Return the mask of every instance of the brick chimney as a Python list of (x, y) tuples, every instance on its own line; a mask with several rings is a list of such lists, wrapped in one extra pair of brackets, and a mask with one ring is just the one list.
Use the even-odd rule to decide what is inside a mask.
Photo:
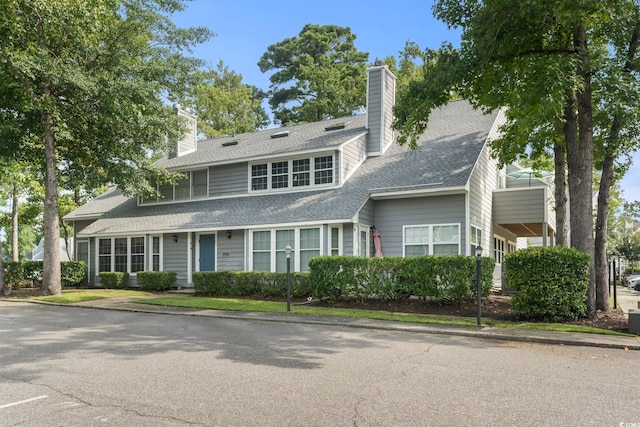
[(395, 76), (383, 61), (376, 61), (373, 66), (367, 70), (367, 110), (366, 126), (369, 131), (367, 138), (367, 151), (369, 156), (377, 156), (382, 155), (395, 139), (395, 133), (391, 128), (393, 117), (392, 109), (395, 102)]

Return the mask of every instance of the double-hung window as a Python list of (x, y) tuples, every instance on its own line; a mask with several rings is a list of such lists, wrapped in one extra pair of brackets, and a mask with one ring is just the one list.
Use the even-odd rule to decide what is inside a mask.
[(470, 237), (471, 251), (473, 254), (476, 248), (477, 247), (482, 245), (482, 230), (479, 228), (471, 225), (470, 230)]
[(145, 236), (133, 237), (101, 238), (97, 241), (98, 272), (123, 272), (136, 274), (136, 272), (145, 270), (145, 261), (146, 257), (145, 246)]
[(315, 185), (328, 184), (333, 183), (333, 157), (329, 155), (330, 156), (326, 156), (318, 157), (314, 158), (314, 171), (315, 177), (314, 181)]
[(275, 162), (271, 164), (271, 189), (288, 188), (289, 176), (289, 165), (287, 161), (281, 162)]
[(257, 164), (251, 166), (251, 188), (253, 191), (264, 190), (268, 190), (268, 168), (267, 164)]
[(505, 239), (498, 236), (494, 236), (494, 257), (496, 264), (502, 264), (504, 258), (505, 252)]
[(204, 197), (208, 195), (208, 169), (202, 169), (188, 172), (184, 172), (184, 177), (178, 180), (175, 185), (169, 183), (165, 183), (155, 187), (160, 194), (160, 198), (140, 199), (141, 204), (169, 202), (180, 200), (185, 200)]
[(460, 224), (439, 224), (437, 225), (427, 225), (403, 226), (403, 249), (405, 257), (414, 256), (437, 255), (460, 255)]
[(308, 271), (308, 264), (310, 259), (321, 254), (321, 229), (317, 227), (305, 228), (277, 229), (252, 231), (251, 236), (252, 243), (251, 264), (253, 271), (266, 271), (285, 272), (287, 267), (286, 246), (291, 247), (290, 258), (290, 265), (291, 271)]

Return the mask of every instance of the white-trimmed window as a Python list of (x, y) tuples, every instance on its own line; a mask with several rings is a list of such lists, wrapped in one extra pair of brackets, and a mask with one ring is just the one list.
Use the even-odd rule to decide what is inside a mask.
[(271, 231), (256, 231), (252, 233), (253, 238), (252, 251), (252, 260), (253, 258), (252, 270), (257, 271), (271, 271)]
[(494, 257), (496, 264), (502, 264), (504, 258), (505, 252), (505, 239), (501, 237), (497, 236), (494, 236)]
[(163, 267), (162, 262), (162, 243), (161, 236), (151, 236), (151, 251), (149, 271), (162, 271)]
[(287, 245), (291, 247), (290, 261), (291, 271), (309, 271), (308, 265), (309, 259), (322, 254), (322, 239), (320, 227), (307, 227), (303, 228), (297, 228), (262, 230), (253, 231), (250, 235), (251, 241), (251, 266), (253, 271), (263, 271), (286, 272), (286, 249)]
[(510, 253), (515, 251), (517, 250), (517, 246), (515, 242), (509, 241), (507, 243), (507, 252), (505, 253)]
[(186, 200), (196, 198), (204, 197), (208, 195), (208, 169), (203, 169), (188, 172), (184, 172), (185, 176), (176, 182), (176, 185), (166, 183), (156, 187), (161, 197), (152, 199), (140, 199), (140, 204), (158, 203), (169, 202), (179, 200)]
[(471, 225), (470, 230), (470, 238), (471, 252), (474, 253), (476, 247), (482, 245), (482, 230), (479, 228)]
[(334, 256), (342, 254), (342, 246), (341, 244), (342, 240), (341, 235), (342, 227), (330, 227), (330, 255)]
[(333, 155), (321, 156), (250, 164), (249, 168), (250, 178), (250, 191), (256, 191), (275, 190), (293, 188), (300, 188), (331, 185), (334, 181), (334, 160)]
[(142, 236), (134, 237), (101, 238), (97, 240), (98, 272), (124, 272), (132, 274), (145, 270), (145, 261), (146, 257), (145, 246), (145, 238)]
[(314, 181), (315, 185), (330, 184), (333, 182), (333, 156), (329, 155), (314, 158)]
[(289, 246), (293, 249), (290, 254), (291, 269), (295, 265), (296, 253), (295, 249), (296, 245), (295, 243), (296, 239), (295, 235), (296, 233), (294, 229), (287, 230), (275, 230), (275, 239), (276, 265), (275, 272), (286, 272), (286, 247)]
[(309, 271), (308, 265), (311, 258), (319, 256), (321, 252), (320, 241), (320, 228), (306, 228), (304, 229), (300, 229), (299, 249), (300, 265), (300, 271)]
[(427, 225), (403, 226), (403, 255), (406, 257), (414, 256), (437, 255), (460, 255), (460, 224), (439, 224), (437, 225)]
[(362, 257), (370, 257), (371, 237), (371, 229), (369, 225), (360, 224), (354, 231), (354, 252), (357, 256)]

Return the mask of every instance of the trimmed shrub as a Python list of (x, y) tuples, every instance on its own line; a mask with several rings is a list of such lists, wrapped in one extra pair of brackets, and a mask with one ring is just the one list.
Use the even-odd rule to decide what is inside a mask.
[[(281, 298), (286, 296), (286, 273), (254, 272), (241, 272), (220, 271), (216, 272), (193, 272), (194, 287), (197, 294), (224, 297), (255, 296)], [(308, 273), (291, 273), (291, 297), (303, 297), (311, 294)]]
[[(14, 288), (39, 286), (42, 280), (43, 268), (43, 261), (18, 261), (20, 262), (4, 261), (5, 277), (5, 283), (9, 284)], [(76, 261), (69, 261), (65, 262), (61, 262), (61, 278), (62, 286), (76, 286), (85, 280), (86, 270), (86, 266), (84, 262)]]
[(128, 285), (129, 274), (125, 272), (99, 272), (100, 283), (102, 287), (111, 289), (124, 288)]
[(586, 294), (589, 284), (589, 268), (591, 260), (589, 255), (575, 249), (560, 247), (536, 247), (508, 253), (505, 257), (505, 276), (510, 287), (521, 293), (512, 297), (511, 305), (515, 315), (521, 318), (530, 319), (538, 319), (548, 321), (559, 321), (578, 318), (586, 316)]
[(76, 286), (81, 284), (86, 281), (86, 264), (82, 261), (66, 261), (61, 263), (61, 278), (63, 287)]
[[(460, 303), (474, 298), (476, 291), (476, 258), (461, 256), (431, 256), (402, 258), (398, 257), (376, 258), (363, 258), (340, 256), (313, 257), (310, 263), (310, 279), (315, 297), (328, 299), (332, 301), (339, 299), (362, 299), (377, 298), (385, 300), (400, 298), (410, 295), (446, 302)], [(482, 261), (482, 275), (481, 279), (483, 295), (489, 296), (493, 280), (494, 259), (484, 257)]]
[(148, 291), (163, 291), (170, 290), (177, 279), (177, 273), (168, 271), (141, 271), (136, 273), (138, 286), (143, 290)]

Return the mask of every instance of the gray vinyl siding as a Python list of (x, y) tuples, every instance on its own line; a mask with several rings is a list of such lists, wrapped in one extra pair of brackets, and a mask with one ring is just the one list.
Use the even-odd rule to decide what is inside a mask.
[(232, 234), (231, 239), (227, 239), (225, 230), (217, 233), (217, 260), (216, 271), (243, 271), (245, 264), (244, 258), (245, 254), (245, 230), (231, 230)]
[(346, 145), (343, 149), (342, 154), (342, 178), (341, 182), (344, 182), (344, 178), (349, 176), (366, 156), (366, 138), (363, 136)]
[(211, 167), (209, 169), (209, 196), (216, 197), (237, 194), (246, 194), (248, 191), (248, 165), (246, 161), (241, 163)]
[(403, 199), (375, 200), (375, 227), (381, 233), (382, 251), (385, 256), (403, 256), (403, 226), (410, 225), (455, 224), (460, 224), (461, 237), (460, 242), (462, 255), (467, 244), (465, 218), (465, 194), (421, 197)]
[(382, 86), (383, 72), (382, 68), (370, 70), (368, 76), (367, 109), (367, 126), (370, 131), (368, 136), (367, 147), (367, 152), (380, 152), (381, 150), (380, 129), (382, 125), (381, 121), (382, 117), (381, 111), (382, 105)]
[(363, 206), (359, 212), (359, 223), (365, 225), (370, 226), (374, 225), (375, 221), (374, 209), (375, 201), (370, 199)]
[(344, 223), (343, 226), (343, 255), (350, 256), (354, 256), (353, 249), (353, 244), (354, 228), (356, 225), (352, 223)]
[(524, 223), (542, 223), (546, 221), (545, 216), (545, 209), (547, 209), (547, 201), (545, 195), (545, 187), (532, 187), (519, 190), (509, 190), (497, 191), (493, 194), (494, 218), (494, 223), (499, 224)]
[(382, 120), (383, 133), (382, 150), (385, 151), (389, 144), (394, 141), (394, 133), (391, 127), (393, 120), (393, 109), (395, 102), (395, 78), (392, 73), (385, 69), (384, 77), (385, 81), (384, 89), (385, 91), (383, 99), (383, 106), (384, 110)]
[(163, 271), (174, 271), (177, 275), (176, 285), (184, 285), (188, 282), (187, 271), (187, 260), (189, 255), (187, 233), (176, 233), (178, 241), (174, 242), (172, 238), (172, 234), (166, 234), (162, 236), (163, 252)]
[(368, 76), (367, 107), (367, 126), (369, 130), (367, 145), (367, 153), (382, 153), (385, 149), (393, 140), (393, 132), (391, 129), (393, 118), (392, 108), (395, 101), (395, 79), (392, 73), (386, 67), (382, 66), (369, 69)]
[(81, 221), (73, 221), (73, 225), (74, 233), (76, 235), (80, 232), (85, 228), (94, 222), (96, 220), (83, 220)]
[[(481, 245), (484, 249), (484, 254), (489, 257), (489, 252), (492, 224), (492, 202), (493, 190), (496, 188), (498, 180), (498, 168), (497, 161), (490, 156), (489, 147), (485, 145), (480, 155), (469, 181), (469, 218), (470, 226), (481, 228), (482, 236)], [(471, 244), (466, 244), (461, 254), (466, 255), (471, 255)]]

